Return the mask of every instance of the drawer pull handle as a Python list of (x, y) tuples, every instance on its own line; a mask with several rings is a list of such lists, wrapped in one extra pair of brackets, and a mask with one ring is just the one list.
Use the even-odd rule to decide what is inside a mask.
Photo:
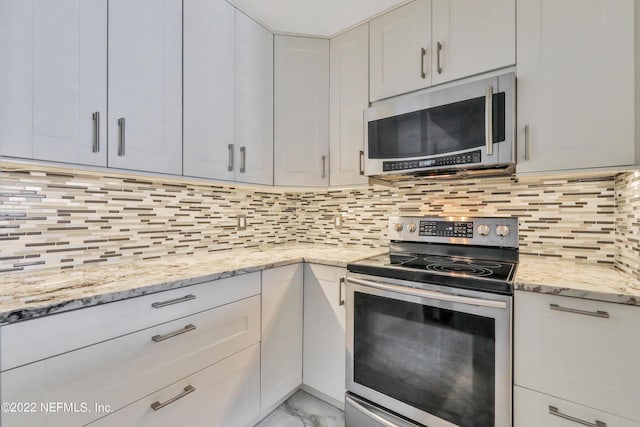
[(171, 305), (180, 303), (195, 299), (196, 299), (196, 295), (189, 294), (188, 295), (178, 298), (165, 301), (152, 303), (151, 306), (154, 308), (160, 308), (165, 307)]
[(561, 413), (558, 408), (550, 405), (549, 407), (549, 414), (580, 424), (585, 426), (594, 427), (607, 427), (607, 423), (597, 420), (593, 423)]
[(161, 403), (157, 401), (151, 404), (151, 408), (155, 411), (157, 411), (174, 402), (195, 391), (194, 387), (190, 385), (186, 385), (181, 393), (170, 399), (165, 402)]
[(571, 313), (585, 315), (602, 318), (611, 318), (608, 312), (598, 310), (594, 312), (593, 311), (589, 311), (577, 309), (563, 307), (556, 304), (550, 304), (550, 309), (553, 310)]
[(196, 329), (196, 326), (192, 324), (188, 324), (183, 328), (179, 330), (165, 334), (166, 335), (156, 335), (151, 338), (155, 342), (160, 342), (173, 337), (192, 331)]

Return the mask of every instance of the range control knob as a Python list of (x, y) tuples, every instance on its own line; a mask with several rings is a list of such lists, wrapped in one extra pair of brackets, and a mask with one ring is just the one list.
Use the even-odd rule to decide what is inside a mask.
[(490, 231), (490, 227), (489, 226), (485, 224), (482, 224), (477, 227), (477, 231), (479, 235), (484, 236), (485, 236), (489, 235)]
[(401, 223), (397, 223), (396, 222), (395, 227), (396, 232), (401, 232), (403, 229), (403, 224)]
[(496, 233), (498, 236), (505, 237), (509, 235), (510, 234), (510, 230), (509, 226), (505, 225), (498, 225), (496, 228)]
[(412, 223), (411, 223), (407, 225), (407, 230), (412, 233), (414, 233), (416, 230), (416, 224)]

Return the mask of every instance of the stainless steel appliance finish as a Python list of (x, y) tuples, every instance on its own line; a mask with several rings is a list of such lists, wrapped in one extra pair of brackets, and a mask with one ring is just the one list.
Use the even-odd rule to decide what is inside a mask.
[(512, 168), (515, 163), (515, 94), (516, 86), (514, 72), (450, 86), (445, 88), (436, 88), (379, 102), (365, 111), (365, 174), (371, 176), (391, 174), (424, 174), (474, 169), (497, 168)]
[(512, 427), (512, 285), (518, 258), (517, 218), (393, 217), (389, 219), (390, 254), (349, 264), (346, 282), (347, 340), (347, 427), (377, 426), (482, 427)]

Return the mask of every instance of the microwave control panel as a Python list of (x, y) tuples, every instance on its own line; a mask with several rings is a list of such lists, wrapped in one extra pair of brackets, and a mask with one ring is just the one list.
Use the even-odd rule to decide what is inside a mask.
[(454, 155), (435, 158), (404, 161), (383, 161), (383, 171), (397, 171), (430, 167), (455, 166), (464, 164), (481, 163), (481, 150), (477, 150), (472, 152)]

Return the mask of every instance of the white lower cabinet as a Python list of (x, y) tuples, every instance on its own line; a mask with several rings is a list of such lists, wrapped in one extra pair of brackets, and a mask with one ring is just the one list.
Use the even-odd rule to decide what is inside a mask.
[(514, 384), (618, 416), (640, 422), (640, 366), (637, 361), (640, 350), (640, 307), (528, 292), (517, 291), (515, 295), (514, 312)]
[(314, 264), (305, 264), (304, 279), (304, 334), (303, 357), (303, 384), (307, 390), (314, 392), (338, 405), (344, 405), (346, 352), (345, 345), (345, 314), (343, 280), (346, 274), (345, 268), (341, 268)]
[(583, 425), (597, 427), (640, 427), (640, 424), (614, 415), (543, 394), (517, 386), (514, 389), (514, 427), (567, 427)]
[[(254, 296), (231, 304), (185, 317), (131, 334), (3, 372), (0, 376), (2, 400), (8, 402), (84, 402), (92, 409), (97, 405), (108, 405), (114, 411), (151, 393), (190, 375), (259, 342), (260, 338), (260, 296)], [(0, 413), (1, 425), (5, 427), (68, 426), (82, 425), (103, 415), (96, 411), (75, 413), (66, 411), (47, 413), (39, 409), (34, 413)]]
[(256, 344), (218, 363), (181, 380), (89, 425), (97, 427), (101, 426), (108, 427), (142, 427), (147, 426), (160, 427), (191, 426), (209, 427), (213, 426), (230, 427), (241, 427), (250, 426), (258, 421), (260, 412), (260, 345)]
[(264, 417), (302, 384), (303, 301), (303, 263), (262, 271), (262, 311), (261, 364), (261, 412)]

